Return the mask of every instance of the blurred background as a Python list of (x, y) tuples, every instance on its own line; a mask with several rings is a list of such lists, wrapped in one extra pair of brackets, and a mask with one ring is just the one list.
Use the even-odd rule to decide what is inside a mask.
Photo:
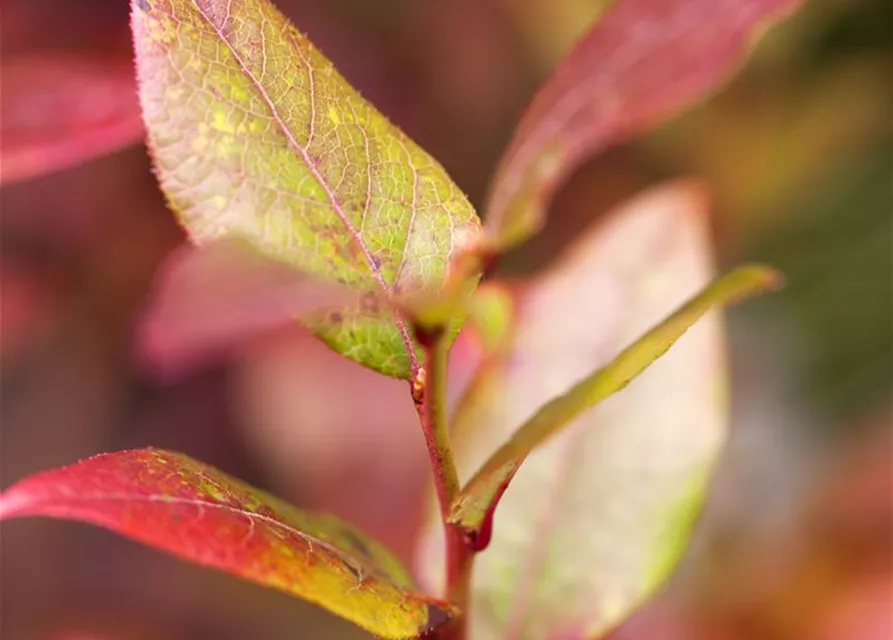
[[(689, 555), (669, 586), (616, 634), (616, 638), (881, 640), (893, 638), (893, 224), (893, 4), (884, 0), (811, 0), (803, 12), (764, 39), (744, 71), (706, 103), (640, 140), (613, 149), (587, 164), (559, 194), (546, 232), (503, 261), (504, 273), (536, 272), (600, 214), (647, 186), (669, 177), (701, 175), (713, 190), (716, 258), (721, 268), (752, 260), (767, 261), (788, 274), (788, 289), (729, 314), (734, 413), (732, 438)], [(0, 189), (0, 464), (2, 488), (31, 473), (104, 451), (148, 445), (180, 450), (307, 507), (339, 512), (409, 557), (427, 470), (424, 450), (404, 384), (380, 378), (334, 356), (298, 330), (277, 331), (183, 373), (162, 375), (139, 360), (132, 340), (157, 268), (184, 239), (157, 189), (144, 148), (137, 143), (88, 161), (41, 172), (33, 168)], [(521, 112), (538, 84), (601, 10), (602, 0), (277, 0), (277, 4), (322, 49), (361, 92), (437, 158), (476, 204)], [(3, 527), (0, 554), (0, 635), (6, 639), (363, 638), (354, 628), (289, 597), (191, 566), (83, 524), (24, 520)], [(0, 28), (0, 143), (4, 162), (30, 144), (51, 144), (70, 128), (118, 118), (124, 140), (136, 114), (126, 0), (3, 0)], [(356, 403), (331, 402), (334, 385), (354, 385)], [(369, 446), (389, 453), (370, 461)]]

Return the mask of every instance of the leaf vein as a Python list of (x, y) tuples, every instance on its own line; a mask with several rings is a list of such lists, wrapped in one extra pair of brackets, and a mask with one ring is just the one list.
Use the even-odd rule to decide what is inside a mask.
[[(363, 253), (371, 273), (388, 300), (390, 300), (391, 290), (358, 231), (347, 216), (336, 195), (311, 158), (306, 148), (299, 144), (294, 135), (280, 114), (278, 109), (267, 91), (258, 79), (250, 70), (245, 61), (216, 23), (208, 16), (196, 0), (192, 0), (193, 6), (225, 45), (240, 69), (251, 82), (267, 106), (274, 121), (288, 142), (290, 147), (300, 155), (314, 178), (325, 193), (333, 210)], [(399, 312), (395, 308), (393, 318), (403, 341), (410, 361), (413, 380), (417, 375), (419, 364), (406, 324)], [(286, 30), (295, 51), (309, 65), (309, 59), (304, 56), (299, 44), (295, 39), (293, 30), (287, 26)], [(315, 95), (311, 95), (311, 105), (315, 99)], [(231, 7), (231, 1), (226, 5)]]

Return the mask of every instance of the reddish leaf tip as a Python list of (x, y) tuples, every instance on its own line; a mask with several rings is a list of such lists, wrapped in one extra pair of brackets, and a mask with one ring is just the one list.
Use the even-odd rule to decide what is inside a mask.
[(787, 277), (780, 271), (770, 267), (760, 266), (765, 272), (766, 289), (769, 291), (778, 291), (784, 288), (787, 283)]
[(448, 622), (453, 618), (454, 610), (445, 603), (439, 605), (431, 604), (428, 605), (428, 618), (427, 625), (422, 632), (423, 636), (429, 634)]
[(688, 205), (679, 207), (680, 213), (698, 218), (709, 216), (711, 212), (712, 198), (712, 190), (707, 180), (695, 177), (682, 177), (666, 183), (664, 187), (667, 191), (676, 193), (680, 202)]
[(786, 277), (782, 272), (772, 267), (760, 264), (747, 264), (738, 268), (737, 272), (752, 281), (753, 285), (743, 297), (750, 297), (756, 293), (765, 292), (776, 292), (784, 288), (786, 284)]

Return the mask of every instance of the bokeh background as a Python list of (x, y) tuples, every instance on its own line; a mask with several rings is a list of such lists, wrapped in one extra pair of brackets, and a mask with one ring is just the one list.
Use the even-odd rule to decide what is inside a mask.
[[(647, 136), (589, 161), (559, 194), (546, 231), (503, 261), (502, 272), (525, 275), (542, 267), (599, 215), (648, 185), (676, 176), (702, 176), (712, 189), (717, 263), (725, 268), (746, 260), (766, 261), (786, 271), (788, 289), (730, 313), (730, 347), (733, 372), (733, 435), (689, 554), (666, 590), (615, 634), (619, 638), (881, 640), (893, 638), (893, 224), (893, 4), (883, 0), (811, 0), (801, 13), (765, 38), (743, 72), (705, 103)], [(3, 487), (28, 474), (107, 450), (150, 445), (181, 450), (307, 507), (337, 511), (410, 556), (413, 532), (398, 523), (416, 518), (426, 470), (423, 447), (403, 385), (382, 379), (338, 359), (299, 331), (281, 330), (178, 375), (161, 375), (138, 358), (133, 338), (159, 264), (184, 240), (156, 187), (143, 146), (133, 145), (98, 159), (0, 188), (0, 483)], [(532, 92), (602, 8), (599, 0), (277, 0), (278, 4), (364, 94), (442, 162), (475, 203), (481, 204), (491, 172)], [(25, 520), (3, 526), (0, 552), (0, 634), (5, 639), (362, 638), (363, 634), (300, 601), (186, 564), (83, 524)], [(132, 108), (133, 90), (126, 81), (94, 81), (132, 68), (126, 0), (4, 0), (0, 15), (0, 147), (52, 131), (62, 109), (101, 114)]]

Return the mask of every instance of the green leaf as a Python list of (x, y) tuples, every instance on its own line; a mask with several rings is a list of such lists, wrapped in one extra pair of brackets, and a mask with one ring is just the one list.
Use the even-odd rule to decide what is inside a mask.
[(215, 568), (313, 602), (379, 636), (397, 639), (415, 637), (448, 620), (455, 611), (447, 604), (416, 593), (406, 571), (388, 549), (350, 525), (332, 516), (303, 512), (216, 469), (178, 453), (145, 448), (100, 455), (66, 467), (39, 473), (16, 483), (0, 495), (0, 519), (40, 516), (92, 523), (197, 564)]
[[(543, 276), (515, 290), (516, 319), (502, 356), (489, 360), (455, 415), (456, 457), (466, 489), (458, 513), (474, 529), (507, 469), (485, 464), (502, 446), (511, 467), (534, 445), (502, 496), (490, 532), (477, 528), (479, 548), (490, 544), (477, 558), (472, 584), (471, 636), (477, 640), (503, 638), (588, 637), (605, 631), (646, 599), (673, 568), (687, 540), (686, 524), (703, 491), (726, 433), (725, 376), (720, 316), (710, 312), (622, 392), (580, 413), (559, 432), (559, 422), (531, 422), (517, 442), (511, 438), (544, 405), (602, 366), (699, 291), (711, 278), (704, 195), (696, 184), (680, 183), (653, 189), (611, 214)], [(648, 353), (633, 348), (572, 396), (581, 403), (574, 410), (619, 387), (670, 343), (664, 327), (647, 341)], [(432, 519), (422, 541), (417, 569), (430, 588), (439, 587), (440, 529)], [(673, 333), (683, 330), (708, 301), (703, 299), (672, 321)], [(765, 271), (745, 271), (732, 280), (746, 289), (754, 276), (761, 281)], [(468, 485), (468, 479), (482, 467), (488, 470)]]
[(470, 299), (468, 305), (469, 313), (467, 323), (474, 331), (481, 344), (483, 355), (486, 356), (503, 351), (510, 337), (515, 320), (514, 300), (511, 291), (501, 283), (495, 282), (488, 282), (479, 287)]
[(712, 308), (730, 305), (757, 294), (780, 287), (781, 277), (774, 269), (758, 266), (745, 266), (737, 269), (712, 283), (670, 316), (624, 350), (609, 363), (578, 382), (568, 391), (545, 404), (492, 456), (463, 489), (452, 505), (450, 520), (470, 532), (478, 532), (485, 519), (496, 507), (496, 502), (525, 458), (535, 449), (568, 425), (582, 413), (625, 387), (661, 356), (698, 320)]
[[(195, 242), (202, 243), (224, 236), (241, 236), (271, 258), (294, 265), (304, 273), (397, 298), (439, 288), (445, 279), (451, 256), (476, 237), (480, 224), (471, 205), (438, 164), (367, 102), (338, 74), (331, 63), (266, 0), (132, 0), (132, 19), (142, 108), (158, 176), (171, 205)], [(405, 321), (389, 304), (372, 303), (366, 308), (312, 323), (311, 328), (337, 351), (387, 375), (410, 379), (418, 368), (416, 350)]]

